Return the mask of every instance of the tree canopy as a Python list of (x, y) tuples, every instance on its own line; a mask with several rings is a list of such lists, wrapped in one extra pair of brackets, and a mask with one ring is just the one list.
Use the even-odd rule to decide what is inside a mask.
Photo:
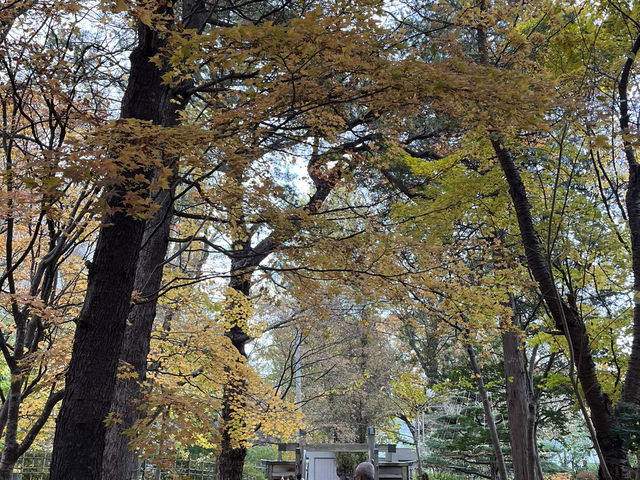
[(241, 480), (245, 461), (255, 461), (251, 448), (294, 439), (303, 429), (311, 442), (365, 442), (367, 426), (376, 426), (386, 439), (414, 446), (419, 469), (499, 479), (538, 480), (554, 473), (592, 469), (605, 480), (632, 480), (640, 457), (640, 193), (637, 53), (640, 49), (640, 4), (632, 1), (454, 0), (268, 0), (90, 1), (16, 0), (0, 6), (0, 91), (2, 147), (0, 198), (0, 480), (9, 479), (19, 459), (28, 451), (52, 451), (51, 480), (131, 479), (139, 457), (170, 469), (176, 457), (198, 453), (216, 459), (219, 480)]

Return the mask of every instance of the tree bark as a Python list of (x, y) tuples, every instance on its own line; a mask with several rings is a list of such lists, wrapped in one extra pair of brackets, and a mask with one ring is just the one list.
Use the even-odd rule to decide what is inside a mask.
[[(117, 370), (135, 278), (136, 265), (146, 223), (127, 214), (123, 199), (127, 192), (124, 186), (117, 186), (107, 204), (117, 212), (109, 216), (100, 230), (96, 249), (89, 272), (87, 291), (83, 307), (78, 319), (71, 360), (66, 377), (66, 389), (56, 428), (50, 474), (50, 480), (85, 480), (100, 479), (106, 431), (104, 421), (109, 412), (114, 391)], [(162, 83), (162, 71), (150, 61), (164, 43), (161, 36), (147, 25), (139, 25), (138, 46), (132, 52), (129, 82), (122, 102), (121, 117), (148, 120), (159, 125), (169, 112), (175, 111), (176, 107), (170, 103), (170, 89)], [(148, 179), (151, 172), (145, 171)], [(130, 175), (140, 172), (126, 172)]]
[(163, 264), (167, 250), (173, 207), (172, 202), (173, 192), (169, 190), (161, 191), (157, 202), (162, 206), (147, 223), (142, 247), (136, 269), (134, 288), (142, 298), (142, 303), (135, 305), (130, 313), (120, 356), (120, 360), (132, 367), (137, 377), (117, 379), (111, 407), (116, 423), (107, 429), (102, 468), (102, 480), (118, 480), (131, 478), (135, 464), (135, 452), (129, 448), (130, 437), (124, 433), (133, 427), (136, 421), (140, 419), (144, 412), (141, 402), (141, 384), (146, 378), (147, 357), (150, 349), (150, 339), (157, 308), (157, 294), (162, 283)]
[(496, 476), (501, 480), (508, 480), (505, 460), (501, 448), (494, 417), (492, 411), (486, 388), (483, 380), (482, 373), (476, 359), (474, 350), (472, 345), (469, 342), (466, 347), (470, 362), (475, 375), (479, 393), (481, 398), (486, 421), (495, 456), (495, 461), (498, 475)]
[(115, 377), (133, 285), (135, 265), (144, 227), (144, 221), (135, 220), (124, 212), (120, 212), (110, 218), (111, 226), (106, 226), (101, 229), (97, 246), (89, 276), (87, 293), (83, 309), (78, 319), (71, 360), (66, 377), (66, 392), (57, 421), (51, 467), (51, 480), (86, 480), (99, 478), (104, 442), (105, 428), (104, 421), (109, 411), (115, 384)]
[[(158, 296), (162, 283), (164, 262), (168, 248), (170, 232), (174, 209), (173, 202), (177, 173), (170, 163), (177, 159), (169, 158), (165, 161), (165, 166), (174, 169), (173, 176), (169, 181), (172, 188), (160, 191), (154, 202), (160, 207), (146, 223), (140, 253), (136, 267), (134, 289), (142, 297), (142, 302), (133, 307), (129, 316), (122, 345), (120, 361), (130, 366), (136, 374), (136, 378), (117, 379), (110, 410), (117, 422), (107, 429), (101, 476), (102, 480), (118, 480), (131, 478), (136, 462), (136, 455), (129, 447), (130, 437), (124, 433), (133, 427), (136, 422), (144, 416), (144, 408), (141, 404), (141, 385), (146, 377), (147, 357), (150, 350), (150, 340), (157, 309)], [(186, 93), (192, 82), (185, 82), (184, 88), (167, 91), (168, 101), (173, 107), (164, 109), (156, 122), (164, 126), (173, 126), (179, 123), (178, 111), (186, 106), (192, 96)], [(209, 16), (204, 0), (185, 0), (182, 4), (182, 21), (186, 29), (202, 30)]]
[(542, 473), (537, 446), (536, 431), (536, 420), (537, 408), (536, 401), (526, 366), (523, 343), (516, 329), (518, 328), (515, 313), (515, 306), (512, 298), (512, 307), (515, 315), (511, 318), (511, 325), (501, 325), (504, 360), (504, 368), (506, 383), (506, 393), (512, 462), (515, 480), (542, 480)]
[(621, 395), (621, 401), (635, 405), (636, 410), (640, 404), (640, 166), (637, 161), (633, 143), (627, 136), (630, 132), (630, 117), (628, 101), (628, 88), (629, 80), (636, 56), (640, 50), (640, 35), (638, 35), (623, 67), (618, 85), (618, 90), (620, 97), (620, 123), (625, 154), (629, 168), (629, 180), (627, 193), (625, 198), (631, 237), (632, 266), (634, 289), (633, 339), (631, 352), (628, 364), (628, 368)]

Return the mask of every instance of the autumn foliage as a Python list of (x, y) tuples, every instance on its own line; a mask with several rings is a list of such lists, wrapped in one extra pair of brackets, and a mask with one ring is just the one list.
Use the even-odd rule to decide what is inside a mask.
[[(291, 440), (302, 427), (319, 441), (364, 441), (365, 427), (374, 424), (395, 440), (405, 433), (426, 466), (503, 479), (542, 480), (550, 467), (542, 445), (559, 429), (577, 426), (593, 447), (601, 478), (630, 480), (638, 452), (638, 411), (640, 400), (640, 180), (636, 154), (638, 140), (636, 55), (640, 49), (639, 9), (635, 3), (486, 0), (454, 2), (357, 0), (212, 2), (203, 0), (67, 2), (27, 0), (0, 5), (0, 93), (2, 148), (0, 198), (0, 434), (0, 479), (10, 478), (15, 464), (29, 449), (53, 450), (52, 480), (130, 478), (135, 455), (169, 467), (175, 458), (197, 447), (217, 458), (220, 480), (239, 480), (248, 448), (254, 444)], [(430, 414), (433, 438), (427, 449), (424, 423)], [(472, 391), (476, 405), (453, 408)], [(447, 425), (459, 428), (461, 443), (447, 433)], [(469, 437), (483, 448), (464, 447)]]

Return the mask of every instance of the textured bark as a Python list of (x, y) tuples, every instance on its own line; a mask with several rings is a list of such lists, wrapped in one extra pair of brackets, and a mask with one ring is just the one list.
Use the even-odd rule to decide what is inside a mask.
[[(116, 375), (134, 283), (136, 267), (146, 222), (127, 215), (121, 198), (126, 192), (121, 185), (115, 189), (108, 203), (118, 212), (109, 217), (101, 229), (89, 274), (85, 302), (78, 319), (71, 360), (66, 377), (66, 391), (57, 421), (51, 466), (51, 480), (87, 480), (100, 478), (106, 431), (104, 421), (109, 412), (115, 386)], [(121, 117), (149, 120), (159, 125), (176, 107), (170, 103), (170, 90), (162, 84), (161, 72), (150, 60), (158, 51), (163, 43), (158, 33), (143, 25), (139, 27), (138, 45), (132, 53), (129, 82), (123, 99)]]
[(505, 460), (502, 452), (495, 422), (487, 392), (479, 365), (478, 365), (472, 345), (468, 344), (466, 347), (470, 362), (475, 375), (479, 393), (481, 398), (486, 421), (495, 456), (495, 461), (497, 472), (496, 478), (503, 480), (507, 480), (508, 478)]
[(524, 358), (524, 345), (516, 329), (514, 316), (511, 324), (503, 328), (502, 341), (504, 357), (504, 367), (506, 382), (506, 393), (512, 462), (515, 480), (543, 480), (536, 439), (536, 401)]
[(591, 419), (604, 461), (613, 479), (626, 480), (630, 479), (630, 469), (626, 451), (619, 436), (615, 432), (617, 421), (610, 399), (602, 390), (596, 375), (596, 371), (584, 322), (575, 308), (565, 303), (559, 296), (549, 267), (541, 251), (531, 214), (526, 191), (519, 172), (513, 159), (511, 152), (502, 146), (499, 139), (493, 138), (492, 143), (509, 186), (509, 191), (516, 213), (520, 230), (522, 244), (525, 250), (528, 265), (539, 288), (545, 303), (558, 329), (565, 335), (573, 350), (573, 360), (591, 415)]
[(88, 281), (88, 287), (85, 302), (78, 320), (71, 361), (66, 377), (66, 392), (57, 421), (50, 475), (51, 480), (86, 480), (99, 478), (103, 452), (105, 428), (104, 421), (109, 411), (115, 383), (115, 376), (133, 285), (136, 262), (145, 222), (136, 220), (122, 212), (110, 218), (112, 225), (101, 229)]
[[(640, 165), (638, 165), (633, 144), (626, 136), (629, 132), (630, 122), (630, 117), (628, 105), (628, 89), (629, 79), (636, 56), (640, 50), (640, 34), (636, 39), (622, 70), (618, 87), (620, 98), (620, 122), (623, 139), (624, 149), (629, 168), (629, 180), (626, 198), (626, 204), (631, 237), (632, 265), (634, 289), (636, 297), (640, 297)], [(629, 360), (627, 373), (621, 395), (621, 401), (640, 406), (640, 300), (636, 300), (634, 307), (633, 323), (633, 339), (632, 348)]]
[[(120, 362), (129, 365), (137, 374), (136, 378), (117, 379), (111, 406), (111, 412), (119, 422), (107, 429), (101, 476), (102, 480), (118, 480), (131, 478), (136, 462), (136, 454), (129, 447), (129, 436), (125, 434), (145, 413), (144, 408), (141, 404), (141, 384), (146, 378), (147, 357), (150, 349), (150, 340), (157, 309), (158, 293), (161, 289), (164, 263), (169, 243), (170, 228), (173, 217), (173, 202), (175, 187), (160, 191), (155, 200), (160, 207), (146, 224), (140, 253), (136, 267), (134, 289), (143, 298), (142, 302), (132, 308), (127, 324), (120, 354)], [(187, 81), (180, 89), (165, 91), (167, 108), (161, 110), (156, 122), (164, 126), (173, 126), (178, 124), (179, 120), (178, 112), (190, 101), (190, 95), (186, 92), (192, 83)], [(187, 0), (182, 3), (182, 22), (186, 28), (201, 31), (209, 15), (204, 0)], [(176, 159), (167, 158), (164, 166), (171, 167), (171, 163)], [(170, 183), (174, 185), (176, 174), (175, 170)]]
[[(246, 455), (246, 448), (243, 447), (233, 448), (231, 442), (228, 431), (223, 431), (221, 446), (221, 452), (218, 459), (219, 465), (218, 472), (220, 480), (238, 480), (242, 479), (243, 468)], [(223, 421), (226, 421), (231, 418), (231, 412), (225, 409), (223, 412)]]
[(145, 380), (147, 358), (150, 347), (150, 338), (156, 313), (157, 301), (156, 295), (161, 286), (164, 260), (167, 249), (173, 208), (171, 191), (162, 191), (157, 201), (162, 206), (147, 223), (136, 271), (134, 290), (140, 293), (143, 302), (133, 307), (128, 319), (120, 360), (131, 366), (137, 374), (136, 378), (117, 379), (111, 410), (118, 422), (107, 429), (102, 471), (102, 480), (118, 480), (131, 478), (135, 464), (135, 454), (129, 447), (129, 437), (124, 432), (132, 427), (144, 412), (141, 405), (141, 382)]

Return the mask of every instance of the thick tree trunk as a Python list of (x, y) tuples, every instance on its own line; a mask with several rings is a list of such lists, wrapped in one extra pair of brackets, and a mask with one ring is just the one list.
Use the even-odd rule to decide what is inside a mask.
[(134, 290), (140, 293), (143, 302), (133, 307), (128, 319), (120, 360), (130, 366), (136, 374), (136, 378), (117, 379), (114, 396), (112, 401), (111, 412), (118, 421), (107, 429), (101, 479), (108, 480), (130, 479), (135, 467), (135, 454), (129, 447), (129, 436), (125, 434), (126, 430), (131, 429), (144, 413), (141, 403), (141, 382), (145, 380), (147, 359), (150, 347), (150, 339), (156, 314), (157, 300), (156, 296), (161, 286), (164, 261), (167, 249), (173, 208), (172, 202), (173, 192), (165, 190), (161, 192), (156, 201), (162, 206), (147, 223), (142, 247), (137, 265)]
[[(136, 267), (134, 290), (138, 292), (143, 299), (141, 303), (133, 307), (129, 316), (119, 360), (130, 366), (137, 375), (137, 378), (117, 379), (111, 410), (118, 422), (107, 430), (101, 478), (105, 480), (118, 480), (131, 478), (136, 462), (135, 454), (129, 447), (129, 436), (123, 432), (132, 428), (136, 421), (144, 416), (144, 410), (141, 406), (141, 384), (146, 378), (147, 357), (150, 349), (150, 340), (157, 309), (158, 293), (162, 284), (164, 262), (169, 243), (170, 229), (173, 217), (173, 201), (175, 186), (168, 190), (161, 190), (154, 202), (161, 207), (146, 224), (139, 258)], [(204, 0), (185, 0), (182, 4), (182, 17), (185, 28), (200, 31), (204, 26), (209, 15)], [(178, 112), (191, 100), (185, 89), (167, 91), (168, 101), (173, 107), (164, 109), (156, 121), (163, 126), (173, 126), (179, 123)], [(170, 158), (165, 162), (167, 167), (172, 168), (170, 164), (174, 159)], [(171, 185), (175, 182), (176, 171), (170, 181)]]
[[(51, 466), (51, 480), (87, 480), (100, 478), (105, 440), (105, 418), (109, 412), (114, 392), (117, 368), (134, 284), (136, 265), (146, 222), (128, 215), (122, 199), (126, 192), (121, 185), (115, 189), (108, 205), (117, 211), (109, 217), (100, 231), (96, 249), (89, 272), (87, 291), (83, 307), (78, 319), (71, 360), (67, 374), (65, 394), (57, 422)], [(131, 56), (131, 66), (128, 87), (123, 99), (121, 117), (152, 121), (159, 125), (168, 112), (176, 109), (169, 101), (169, 89), (162, 84), (161, 72), (150, 60), (163, 44), (157, 33), (146, 26), (140, 26), (138, 44)]]
[[(241, 480), (246, 453), (246, 448), (242, 447), (233, 448), (228, 430), (224, 430), (222, 435), (221, 452), (218, 460), (219, 464), (218, 466), (219, 480)], [(225, 410), (223, 413), (223, 422), (231, 419), (231, 412)]]
[(512, 156), (511, 152), (504, 147), (497, 138), (493, 138), (492, 143), (509, 186), (509, 192), (513, 202), (519, 224), (522, 243), (530, 270), (539, 287), (544, 301), (558, 329), (565, 335), (572, 349), (571, 354), (583, 392), (591, 413), (591, 418), (602, 457), (613, 479), (626, 480), (630, 479), (630, 470), (627, 454), (618, 435), (614, 433), (617, 422), (610, 399), (603, 391), (597, 378), (595, 366), (585, 325), (575, 307), (566, 304), (559, 296), (549, 267), (541, 251), (531, 215), (526, 190)]
[(51, 468), (51, 480), (81, 480), (98, 479), (100, 474), (105, 431), (104, 421), (109, 411), (115, 384), (115, 377), (133, 285), (135, 266), (144, 227), (144, 221), (135, 220), (123, 211), (109, 218), (112, 226), (102, 227), (89, 276), (87, 293), (83, 309), (78, 320), (71, 361), (66, 377), (66, 392), (57, 421)]
[(506, 382), (506, 393), (511, 450), (511, 456), (515, 480), (542, 480), (542, 473), (537, 446), (536, 431), (536, 402), (527, 370), (524, 355), (523, 343), (518, 333), (514, 315), (511, 325), (503, 327), (502, 341), (504, 358), (504, 367)]

